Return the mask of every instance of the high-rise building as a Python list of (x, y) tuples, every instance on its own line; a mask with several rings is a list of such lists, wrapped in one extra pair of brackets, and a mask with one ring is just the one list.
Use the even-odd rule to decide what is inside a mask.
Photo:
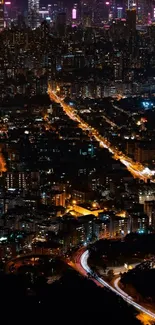
[(60, 12), (62, 13), (58, 13), (56, 21), (56, 25), (57, 31), (59, 35), (59, 36), (63, 36), (65, 35), (66, 27), (66, 13), (64, 12)]
[(56, 23), (57, 17), (58, 14), (61, 13), (65, 12), (64, 4), (63, 1), (55, 1), (52, 6), (51, 9), (51, 15), (52, 21)]
[(71, 16), (72, 21), (72, 25), (75, 26), (77, 24), (78, 20), (78, 14), (77, 3), (75, 3), (72, 10), (72, 18)]
[(109, 11), (109, 20), (115, 19), (117, 16), (116, 1), (117, 0), (110, 0), (109, 3), (110, 4)]
[(5, 24), (4, 22), (5, 27), (10, 28), (11, 26), (12, 10), (12, 5), (10, 1), (6, 1), (4, 4), (4, 20)]
[(129, 10), (133, 9), (136, 9), (137, 7), (137, 0), (127, 0), (127, 9), (131, 9)]
[(85, 17), (89, 15), (89, 16), (91, 20), (91, 25), (93, 25), (96, 19), (95, 17), (98, 10), (98, 5), (99, 1), (93, 0), (81, 0), (80, 4), (81, 8), (81, 23), (82, 21), (82, 24), (85, 19)]
[(39, 19), (39, 0), (28, 0), (28, 18), (29, 26), (33, 29), (37, 28), (38, 27), (40, 22)]
[(150, 11), (152, 20), (154, 21), (155, 19), (155, 0), (152, 0), (151, 3)]
[(137, 12), (137, 16), (139, 24), (147, 24), (148, 22), (148, 17), (151, 10), (151, 4), (150, 0), (137, 0), (136, 3)]
[(121, 6), (117, 7), (117, 17), (118, 19), (122, 19), (123, 17), (123, 7), (119, 7)]
[(91, 12), (85, 12), (83, 13), (83, 17), (82, 21), (83, 27), (87, 28), (85, 27), (91, 27), (92, 23), (92, 16)]
[(146, 14), (145, 11), (144, 6), (145, 8), (144, 4), (144, 0), (137, 0), (137, 13), (138, 23), (142, 24), (144, 20), (144, 15)]
[(40, 177), (39, 172), (29, 172), (31, 173), (25, 172), (7, 172), (6, 177), (6, 188), (7, 190), (13, 188), (13, 189), (28, 190), (26, 191), (31, 190), (31, 191), (38, 190), (40, 182)]
[(1, 0), (0, 3), (0, 30), (1, 32), (4, 28), (4, 0)]
[(136, 10), (134, 9), (128, 9), (127, 12), (127, 26), (130, 33), (132, 33), (136, 31)]
[(92, 15), (92, 14), (91, 10), (88, 5), (87, 1), (85, 1), (81, 0), (80, 3), (80, 15), (81, 21), (83, 24), (84, 16), (84, 15), (90, 11), (91, 13), (91, 17)]

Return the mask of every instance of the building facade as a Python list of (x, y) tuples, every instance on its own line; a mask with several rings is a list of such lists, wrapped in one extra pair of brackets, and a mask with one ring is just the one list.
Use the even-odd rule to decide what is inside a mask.
[(40, 22), (39, 19), (39, 0), (28, 0), (28, 18), (29, 26), (33, 29), (37, 28), (38, 27)]
[(1, 32), (4, 28), (4, 0), (1, 0), (0, 3), (0, 30)]

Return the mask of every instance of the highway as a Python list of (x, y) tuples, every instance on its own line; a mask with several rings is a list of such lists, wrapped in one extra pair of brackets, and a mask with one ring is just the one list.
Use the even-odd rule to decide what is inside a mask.
[(117, 148), (115, 147), (105, 138), (96, 130), (79, 116), (74, 108), (65, 103), (63, 99), (56, 94), (51, 88), (49, 84), (48, 89), (48, 93), (51, 100), (56, 102), (60, 104), (65, 113), (69, 116), (69, 118), (77, 122), (78, 123), (80, 128), (84, 131), (89, 131), (91, 135), (95, 138), (95, 140), (99, 142), (101, 147), (108, 149), (114, 156), (114, 159), (122, 161), (120, 162), (125, 165), (132, 175), (136, 178), (142, 179), (142, 180), (146, 182), (149, 178), (153, 182), (155, 182), (155, 179), (153, 179), (154, 174), (155, 176), (155, 171), (153, 171), (139, 163), (134, 161), (123, 153)]
[(150, 310), (135, 302), (132, 297), (131, 297), (122, 290), (119, 288), (118, 283), (120, 278), (117, 278), (114, 283), (115, 288), (109, 284), (101, 278), (96, 274), (94, 275), (87, 263), (88, 258), (89, 254), (88, 250), (87, 250), (81, 254), (81, 259), (80, 257), (81, 265), (81, 266), (83, 269), (87, 274), (91, 274), (94, 278), (96, 283), (98, 283), (98, 285), (102, 285), (112, 291), (119, 296), (129, 304), (133, 306), (133, 307), (137, 309), (141, 312), (145, 314), (154, 319), (155, 319), (155, 313), (151, 312)]

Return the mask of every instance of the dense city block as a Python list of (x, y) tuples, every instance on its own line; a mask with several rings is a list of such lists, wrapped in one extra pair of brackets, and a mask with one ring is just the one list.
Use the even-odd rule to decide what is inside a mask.
[(54, 323), (98, 324), (102, 321), (106, 324), (154, 324), (155, 320), (154, 270), (155, 242), (155, 53), (155, 0), (81, 0), (75, 1), (39, 0), (0, 0), (0, 286), (3, 299), (2, 306), (7, 307), (4, 319), (5, 323), (14, 322), (13, 314), (18, 309), (26, 321), (40, 322), (42, 317), (46, 322), (50, 320)]

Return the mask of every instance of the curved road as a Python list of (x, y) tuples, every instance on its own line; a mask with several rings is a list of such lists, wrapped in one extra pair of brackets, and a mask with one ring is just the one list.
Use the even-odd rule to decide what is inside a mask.
[[(115, 284), (114, 282), (115, 288), (114, 288), (109, 284), (101, 278), (99, 276), (95, 275), (94, 277), (96, 282), (100, 285), (102, 285), (106, 287), (110, 290), (112, 291), (119, 296), (121, 296), (127, 303), (131, 305), (145, 314), (146, 314), (154, 319), (155, 319), (155, 313), (152, 312), (146, 308), (135, 302), (132, 297), (131, 297), (118, 287), (119, 278), (115, 280)], [(83, 253), (82, 253), (80, 261), (81, 261), (81, 266), (86, 273), (88, 273), (92, 274), (92, 272), (87, 262), (89, 254), (88, 250), (87, 250)]]

